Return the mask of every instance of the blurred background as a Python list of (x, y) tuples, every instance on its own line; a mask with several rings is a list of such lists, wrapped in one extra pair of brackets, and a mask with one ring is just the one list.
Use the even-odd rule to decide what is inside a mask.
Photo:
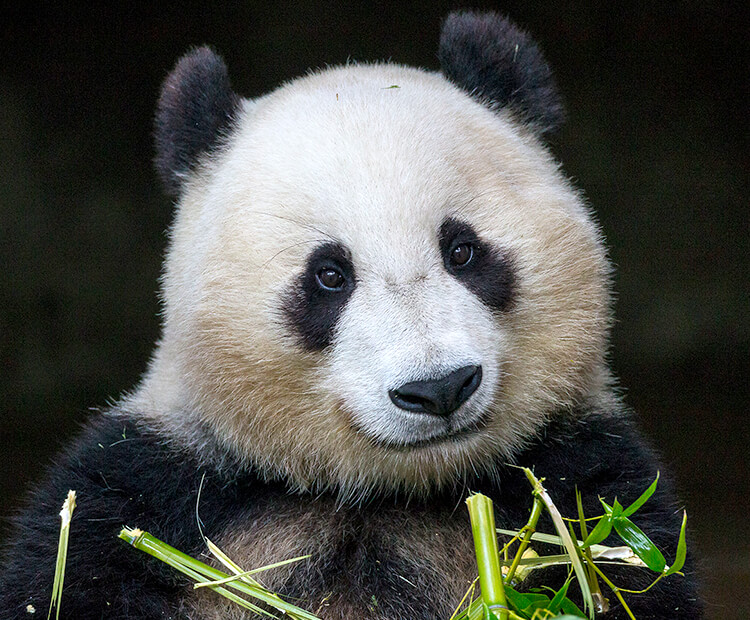
[[(94, 407), (104, 407), (137, 382), (159, 332), (157, 281), (172, 209), (152, 169), (152, 115), (160, 84), (178, 57), (194, 44), (210, 43), (226, 58), (236, 91), (254, 97), (314, 67), (356, 60), (390, 59), (435, 70), (440, 19), (447, 11), (466, 4), (383, 0), (377, 5), (304, 1), (201, 3), (184, 0), (173, 5), (110, 3), (88, 10), (55, 2), (56, 9), (21, 3), (0, 13), (0, 340), (0, 497), (0, 538), (7, 533), (7, 517)], [(642, 427), (677, 478), (679, 493), (688, 510), (693, 549), (702, 559), (710, 619), (750, 618), (750, 552), (747, 523), (750, 512), (748, 392), (750, 384), (750, 220), (748, 216), (750, 66), (748, 62), (750, 23), (746, 2), (681, 1), (648, 3), (517, 0), (500, 3), (472, 2), (472, 7), (501, 9), (534, 35), (554, 69), (567, 107), (568, 122), (552, 147), (597, 212), (615, 264), (617, 300), (612, 360)]]

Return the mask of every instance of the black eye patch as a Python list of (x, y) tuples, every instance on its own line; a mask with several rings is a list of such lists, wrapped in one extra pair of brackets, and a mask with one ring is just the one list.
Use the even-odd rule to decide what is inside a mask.
[(294, 281), (284, 298), (283, 310), (287, 323), (296, 333), (302, 346), (307, 350), (318, 351), (330, 345), (338, 318), (355, 287), (354, 270), (348, 250), (340, 244), (332, 242), (319, 246), (308, 256), (304, 271)]
[(485, 304), (495, 310), (502, 311), (510, 309), (514, 300), (516, 282), (515, 273), (511, 258), (480, 238), (469, 224), (455, 219), (449, 218), (442, 223), (439, 233), (439, 245), (445, 268)]

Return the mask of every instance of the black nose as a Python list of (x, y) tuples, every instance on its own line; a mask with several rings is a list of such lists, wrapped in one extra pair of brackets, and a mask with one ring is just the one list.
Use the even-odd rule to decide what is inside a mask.
[(482, 366), (469, 365), (461, 368), (445, 376), (435, 379), (411, 382), (389, 391), (390, 398), (397, 407), (409, 411), (447, 416), (461, 406), (476, 390), (481, 383), (482, 375)]

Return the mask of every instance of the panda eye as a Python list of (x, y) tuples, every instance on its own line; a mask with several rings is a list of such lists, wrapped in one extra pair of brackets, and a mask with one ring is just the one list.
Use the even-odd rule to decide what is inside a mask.
[(471, 262), (474, 256), (474, 248), (472, 244), (468, 243), (461, 243), (453, 248), (450, 253), (450, 261), (452, 265), (459, 267), (464, 266)]
[(320, 287), (326, 290), (335, 291), (341, 290), (345, 282), (345, 279), (342, 273), (336, 269), (332, 268), (323, 268), (316, 273), (316, 279)]

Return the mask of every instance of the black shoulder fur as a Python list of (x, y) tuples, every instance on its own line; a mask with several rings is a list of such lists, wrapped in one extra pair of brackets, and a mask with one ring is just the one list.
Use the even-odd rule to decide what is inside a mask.
[(241, 100), (231, 89), (226, 66), (222, 59), (208, 47), (200, 47), (183, 56), (163, 84), (155, 119), (156, 167), (168, 192), (172, 195), (178, 195), (185, 176), (201, 154), (215, 147), (232, 122)]
[(503, 16), (492, 12), (483, 13), (463, 11), (451, 13), (445, 20), (440, 38), (439, 57), (443, 72), (451, 81), (477, 98), (500, 108), (510, 108), (537, 131), (542, 134), (555, 131), (561, 125), (563, 118), (563, 109), (551, 71), (538, 47), (528, 35)]

